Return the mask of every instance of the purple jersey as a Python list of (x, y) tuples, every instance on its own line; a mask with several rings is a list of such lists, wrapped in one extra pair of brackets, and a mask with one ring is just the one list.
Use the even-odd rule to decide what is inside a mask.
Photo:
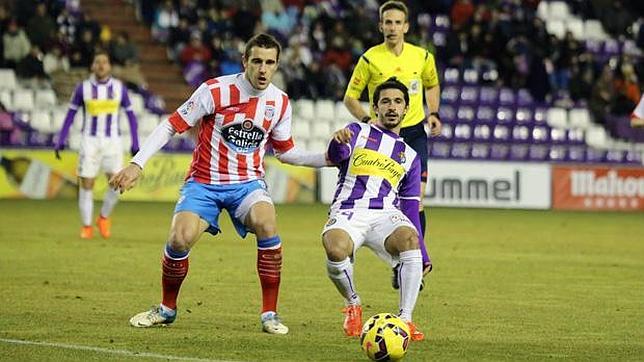
[(333, 202), (331, 206), (331, 212), (343, 209), (380, 209), (399, 208), (399, 199), (412, 199), (420, 202), (421, 164), (417, 153), (397, 134), (375, 126), (359, 123), (352, 123), (347, 126), (353, 133), (351, 140), (348, 144), (331, 141), (328, 148), (328, 156), (331, 162), (339, 167), (339, 178)]

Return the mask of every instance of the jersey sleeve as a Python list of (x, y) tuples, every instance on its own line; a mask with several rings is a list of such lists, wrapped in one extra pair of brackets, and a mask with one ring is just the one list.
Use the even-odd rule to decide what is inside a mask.
[(205, 116), (214, 113), (216, 108), (208, 83), (202, 83), (186, 102), (181, 105), (169, 118), (169, 121), (177, 133), (182, 133), (194, 126)]
[(420, 201), (421, 197), (421, 162), (418, 154), (414, 159), (411, 167), (402, 180), (400, 185), (399, 192), (399, 198), (404, 199), (415, 199)]
[(361, 129), (359, 123), (352, 123), (346, 126), (352, 133), (352, 137), (348, 143), (344, 143), (338, 142), (332, 139), (329, 143), (327, 150), (327, 157), (330, 162), (334, 165), (339, 165), (350, 158), (353, 148), (356, 143), (357, 137)]
[(429, 51), (425, 50), (425, 61), (423, 66), (423, 70), (421, 76), (424, 88), (430, 88), (435, 86), (439, 84), (438, 73), (436, 68), (435, 61), (434, 57)]
[(348, 84), (345, 96), (350, 98), (359, 99), (364, 89), (367, 85), (370, 79), (369, 65), (369, 61), (363, 53), (354, 69), (350, 80)]
[(282, 154), (290, 150), (295, 146), (292, 137), (292, 108), (289, 100), (287, 96), (283, 94), (282, 99), (282, 108), (280, 113), (280, 117), (276, 125), (271, 131), (269, 140), (271, 145), (276, 152)]
[(69, 105), (69, 109), (74, 110), (74, 111), (81, 107), (84, 103), (83, 98), (83, 84), (81, 81), (76, 87), (72, 95)]

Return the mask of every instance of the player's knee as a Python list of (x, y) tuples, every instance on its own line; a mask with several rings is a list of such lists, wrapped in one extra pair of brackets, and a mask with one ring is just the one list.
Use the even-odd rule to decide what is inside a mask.
[(419, 249), (419, 242), (417, 234), (413, 230), (409, 228), (400, 228), (393, 233), (390, 237), (388, 241), (386, 247), (389, 252), (393, 254), (398, 254), (401, 252), (410, 250)]
[(179, 252), (188, 250), (194, 242), (198, 235), (198, 230), (195, 228), (180, 225), (176, 225), (171, 232), (168, 242), (173, 250), (179, 251)]
[(350, 256), (351, 252), (351, 246), (350, 241), (346, 240), (340, 235), (333, 233), (328, 232), (323, 235), (323, 245), (328, 259), (336, 262), (341, 261), (345, 259)]
[(258, 238), (264, 238), (271, 237), (277, 235), (277, 229), (276, 224), (274, 220), (266, 219), (264, 220), (257, 220), (252, 227), (254, 231)]

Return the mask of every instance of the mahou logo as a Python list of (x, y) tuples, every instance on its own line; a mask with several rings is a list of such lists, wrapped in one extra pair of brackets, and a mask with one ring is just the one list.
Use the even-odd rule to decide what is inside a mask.
[(575, 167), (562, 167), (556, 166), (553, 171), (553, 208), (565, 209), (614, 210), (644, 210), (644, 168)]

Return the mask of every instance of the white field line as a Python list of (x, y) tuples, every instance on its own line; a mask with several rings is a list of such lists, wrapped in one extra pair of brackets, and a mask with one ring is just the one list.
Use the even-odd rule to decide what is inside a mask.
[(227, 362), (224, 360), (219, 360), (191, 357), (187, 357), (167, 355), (143, 352), (137, 352), (126, 350), (113, 349), (90, 346), (68, 344), (47, 342), (32, 341), (0, 338), (0, 342), (10, 344), (39, 346), (57, 348), (76, 350), (86, 351), (118, 355), (136, 358), (148, 358), (168, 360), (205, 362)]

